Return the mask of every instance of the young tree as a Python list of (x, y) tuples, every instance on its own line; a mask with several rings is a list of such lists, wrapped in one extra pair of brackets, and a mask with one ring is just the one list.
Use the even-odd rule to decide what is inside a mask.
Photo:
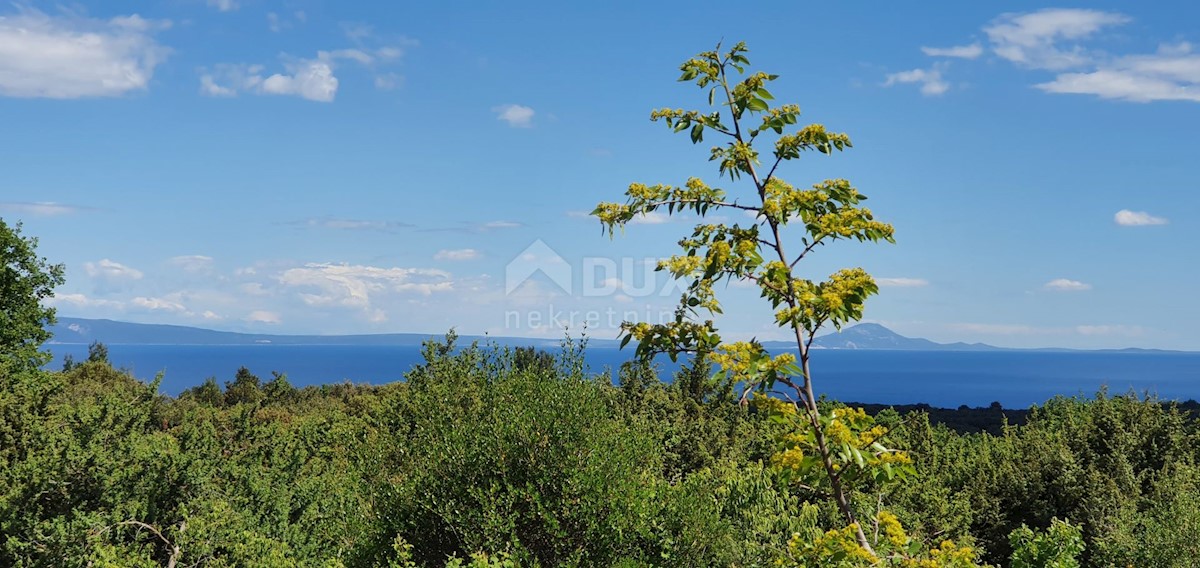
[[(754, 391), (775, 393), (793, 400), (794, 411), (778, 413), (796, 420), (797, 430), (778, 460), (804, 478), (819, 476), (846, 521), (847, 530), (867, 553), (874, 554), (851, 503), (849, 482), (878, 473), (888, 478), (907, 463), (907, 457), (880, 446), (882, 432), (866, 417), (847, 409), (824, 412), (818, 407), (810, 366), (810, 348), (817, 331), (828, 323), (837, 328), (861, 317), (865, 299), (878, 291), (873, 278), (860, 268), (842, 269), (821, 282), (798, 274), (798, 263), (818, 247), (836, 240), (893, 241), (893, 226), (875, 220), (871, 211), (860, 205), (866, 198), (845, 179), (829, 179), (807, 188), (796, 187), (777, 176), (777, 168), (811, 151), (827, 155), (851, 147), (850, 138), (818, 124), (796, 127), (800, 109), (792, 104), (772, 106), (773, 97), (766, 86), (778, 76), (761, 72), (747, 73), (746, 45), (739, 43), (727, 52), (706, 51), (682, 64), (680, 81), (690, 81), (707, 91), (708, 110), (659, 109), (652, 112), (651, 120), (664, 122), (676, 132), (688, 132), (694, 145), (702, 142), (706, 134), (718, 135), (724, 142), (711, 148), (711, 159), (731, 184), (745, 181), (743, 194), (714, 187), (694, 176), (682, 186), (630, 184), (625, 203), (600, 203), (593, 212), (609, 235), (638, 216), (663, 209), (669, 214), (687, 211), (700, 217), (717, 210), (754, 217), (749, 224), (701, 223), (679, 244), (683, 252), (659, 263), (658, 267), (689, 283), (671, 322), (660, 324), (624, 322), (622, 346), (636, 338), (639, 356), (691, 354), (717, 364), (724, 379), (743, 386), (742, 402)], [(714, 287), (725, 280), (751, 280), (776, 311), (774, 320), (794, 337), (798, 356), (785, 353), (772, 357), (758, 341), (722, 343), (711, 317), (722, 312)], [(773, 139), (765, 164), (759, 148)], [(797, 241), (785, 242), (785, 233)]]
[(52, 265), (36, 255), (37, 239), (21, 236), (21, 223), (10, 226), (0, 219), (0, 363), (29, 364), (36, 366), (43, 364), (48, 360), (47, 355), (38, 351), (41, 345), (51, 337), (45, 326), (55, 322), (55, 309), (42, 305), (42, 301), (52, 296), (54, 287), (62, 284), (64, 268), (61, 264)]

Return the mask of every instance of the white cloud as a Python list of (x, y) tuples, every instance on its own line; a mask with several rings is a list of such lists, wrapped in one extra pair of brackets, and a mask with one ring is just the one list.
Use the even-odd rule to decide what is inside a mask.
[(15, 14), (0, 17), (0, 95), (14, 97), (39, 97), (60, 99), (117, 96), (147, 88), (156, 66), (165, 59), (168, 50), (154, 40), (153, 33), (169, 26), (169, 22), (150, 21), (134, 15), (103, 20), (71, 15), (51, 16), (30, 8), (19, 8)]
[(298, 23), (306, 22), (307, 16), (304, 11), (295, 11), (292, 15), (292, 19), (288, 19), (286, 15), (282, 16), (275, 12), (268, 12), (266, 16), (269, 30), (275, 33), (279, 33), (293, 27)]
[(1026, 67), (1054, 70), (1061, 70), (1088, 64), (1093, 58), (1080, 45), (1062, 46), (1062, 40), (1078, 40), (1086, 38), (1106, 27), (1127, 23), (1130, 19), (1122, 14), (1083, 9), (1047, 9), (1036, 12), (1021, 14), (1004, 14), (984, 29), (992, 45), (993, 51), (1002, 58)]
[(944, 48), (925, 47), (921, 47), (922, 52), (929, 56), (940, 57), (949, 57), (967, 59), (977, 59), (983, 52), (983, 47), (978, 43), (974, 43), (969, 45)]
[(309, 306), (338, 306), (361, 310), (374, 321), (382, 321), (383, 316), (373, 304), (374, 297), (391, 293), (417, 293), (428, 296), (436, 292), (444, 292), (454, 289), (450, 273), (438, 269), (393, 267), (387, 268), (359, 265), (310, 263), (298, 268), (287, 269), (278, 278), (279, 282), (286, 287), (296, 289), (301, 300)]
[(288, 224), (311, 229), (354, 230), (374, 230), (388, 232), (400, 229), (414, 227), (411, 224), (397, 221), (369, 220), (353, 219), (330, 217), (317, 217), (286, 223)]
[(896, 278), (876, 278), (876, 283), (882, 287), (923, 287), (929, 284), (928, 280), (916, 278), (894, 277)]
[(1072, 291), (1084, 291), (1092, 289), (1092, 285), (1083, 282), (1064, 278), (1059, 278), (1046, 283), (1043, 287), (1048, 290), (1069, 292)]
[(447, 249), (440, 250), (432, 257), (436, 260), (461, 261), (475, 260), (482, 256), (478, 250), (468, 248), (466, 249), (447, 250)]
[(318, 59), (301, 59), (285, 63), (286, 73), (277, 73), (264, 77), (262, 65), (236, 64), (218, 64), (210, 71), (204, 72), (200, 78), (202, 94), (218, 97), (232, 97), (243, 91), (257, 94), (298, 96), (307, 100), (319, 102), (332, 102), (336, 96), (339, 82), (333, 71), (331, 62)]
[(240, 285), (239, 289), (245, 294), (253, 296), (262, 296), (270, 294), (260, 282), (248, 282)]
[(237, 10), (240, 6), (236, 0), (207, 0), (207, 5), (214, 8), (222, 12), (228, 12)]
[(136, 269), (121, 264), (106, 258), (96, 262), (85, 262), (83, 266), (87, 275), (92, 278), (111, 282), (124, 281), (139, 280), (143, 278), (143, 273)]
[(46, 300), (48, 304), (56, 307), (67, 306), (78, 308), (90, 308), (94, 307), (113, 308), (119, 309), (123, 307), (122, 303), (118, 301), (94, 298), (78, 293), (71, 293), (67, 294), (58, 294)]
[(1200, 102), (1200, 54), (1193, 53), (1191, 44), (1183, 43), (1161, 46), (1156, 54), (1148, 55), (1138, 55), (1121, 57), (1103, 64), (1092, 71), (1060, 74), (1052, 81), (1036, 85), (1045, 92), (1070, 94), (1091, 94), (1102, 98), (1138, 102), (1173, 100)]
[(1090, 336), (1118, 336), (1135, 337), (1145, 335), (1147, 330), (1141, 326), (1119, 325), (1079, 325), (1074, 328), (1075, 332), (1081, 335)]
[(163, 311), (173, 313), (180, 313), (185, 314), (189, 313), (186, 307), (179, 303), (162, 298), (154, 297), (135, 297), (129, 302), (132, 306), (152, 311)]
[(264, 310), (254, 310), (248, 314), (244, 321), (251, 323), (278, 324), (282, 322), (280, 315), (276, 312)]
[(374, 35), (374, 31), (372, 26), (368, 24), (359, 22), (347, 22), (341, 24), (342, 29), (347, 38), (356, 43), (360, 42)]
[[(202, 70), (200, 80), (202, 94), (217, 97), (231, 97), (243, 92), (258, 94), (296, 96), (316, 102), (333, 102), (336, 97), (340, 82), (335, 73), (339, 63), (348, 61), (375, 71), (377, 67), (397, 62), (404, 54), (403, 48), (397, 45), (387, 45), (376, 48), (362, 47), (318, 51), (315, 58), (284, 58), (284, 72), (265, 76), (263, 64), (217, 64), (211, 69)], [(403, 82), (403, 76), (393, 72), (375, 72), (375, 86), (383, 91), (399, 87)], [(273, 29), (278, 27), (278, 20), (269, 18), (269, 22)], [(404, 40), (403, 45), (413, 45), (412, 40)]]
[(360, 49), (340, 49), (329, 51), (318, 51), (318, 60), (327, 61), (340, 59), (351, 60), (364, 65), (371, 65), (375, 60), (373, 56)]
[(217, 97), (233, 97), (237, 95), (237, 89), (230, 87), (225, 87), (217, 84), (213, 75), (206, 74), (201, 77), (201, 93), (208, 96)]
[(404, 80), (403, 76), (393, 72), (378, 74), (374, 80), (375, 87), (380, 90), (386, 91), (396, 89), (400, 87), (404, 84)]
[(302, 60), (286, 65), (288, 73), (276, 73), (262, 80), (257, 87), (259, 91), (266, 94), (299, 96), (307, 100), (322, 102), (332, 102), (336, 96), (339, 81), (333, 74), (333, 68), (328, 62), (317, 60)]
[(889, 87), (898, 84), (920, 83), (920, 92), (927, 96), (935, 96), (943, 94), (951, 87), (942, 77), (942, 67), (936, 64), (928, 69), (914, 69), (886, 75), (884, 86)]
[(214, 261), (212, 257), (201, 255), (183, 255), (174, 257), (168, 260), (169, 264), (189, 273), (202, 273), (212, 271)]
[(497, 220), (484, 223), (480, 227), (481, 230), (506, 229), (513, 228), (518, 228), (524, 225), (518, 222), (502, 220)]
[(629, 222), (629, 224), (640, 225), (652, 225), (665, 224), (670, 222), (670, 217), (666, 214), (655, 211), (646, 212), (633, 218)]
[(1158, 217), (1146, 212), (1141, 212), (1125, 209), (1117, 212), (1114, 216), (1114, 220), (1118, 225), (1125, 226), (1141, 226), (1164, 225), (1169, 223), (1168, 219), (1162, 217)]
[(0, 211), (7, 211), (19, 214), (27, 214), (35, 216), (54, 216), (72, 214), (85, 210), (86, 208), (53, 202), (0, 202)]
[(516, 104), (506, 104), (491, 108), (493, 112), (497, 113), (497, 119), (508, 123), (510, 127), (525, 128), (529, 128), (533, 126), (532, 122), (535, 112), (532, 108)]

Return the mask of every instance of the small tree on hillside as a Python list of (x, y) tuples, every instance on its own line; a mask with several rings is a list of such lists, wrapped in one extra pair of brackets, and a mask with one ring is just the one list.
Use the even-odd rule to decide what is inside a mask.
[(48, 361), (48, 355), (39, 351), (40, 346), (52, 336), (45, 327), (55, 322), (55, 309), (43, 305), (43, 301), (53, 295), (53, 289), (63, 283), (64, 266), (60, 264), (51, 264), (36, 255), (37, 239), (22, 237), (20, 223), (10, 226), (0, 219), (0, 363), (28, 364), (38, 366)]
[[(868, 558), (888, 558), (867, 539), (851, 499), (854, 485), (882, 481), (911, 470), (907, 456), (882, 446), (884, 431), (859, 409), (821, 410), (814, 391), (809, 352), (817, 331), (827, 324), (837, 328), (862, 316), (865, 299), (878, 291), (873, 278), (860, 268), (843, 269), (818, 282), (797, 273), (799, 263), (820, 246), (836, 240), (893, 241), (893, 226), (875, 220), (871, 211), (860, 204), (867, 198), (845, 179), (824, 180), (808, 188), (795, 187), (777, 175), (778, 167), (811, 151), (827, 155), (851, 147), (849, 136), (829, 131), (819, 123), (797, 128), (800, 107), (790, 104), (774, 106), (767, 85), (777, 77), (763, 72), (747, 73), (746, 47), (741, 42), (727, 52), (706, 51), (682, 64), (680, 81), (693, 82), (707, 92), (708, 110), (660, 109), (650, 115), (677, 132), (687, 132), (693, 144), (701, 143), (706, 135), (717, 135), (724, 143), (712, 147), (710, 161), (716, 162), (721, 176), (744, 187), (741, 194), (714, 187), (699, 178), (689, 178), (683, 186), (630, 184), (625, 203), (600, 203), (593, 212), (609, 235), (638, 216), (664, 209), (668, 214), (690, 212), (701, 218), (714, 211), (752, 218), (747, 224), (697, 223), (690, 236), (678, 241), (683, 253), (660, 262), (657, 268), (689, 283), (671, 322), (663, 324), (624, 322), (622, 345), (637, 339), (639, 356), (691, 354), (716, 364), (723, 379), (743, 386), (743, 402), (754, 392), (779, 394), (755, 399), (792, 427), (774, 461), (785, 475), (836, 502), (847, 529), (794, 545), (798, 562), (844, 536)], [(722, 312), (714, 287), (726, 280), (752, 281), (775, 310), (775, 322), (794, 336), (797, 352), (771, 356), (758, 341), (722, 343), (711, 316)], [(765, 163), (759, 150), (769, 138), (774, 142)], [(876, 517), (876, 526), (893, 523), (895, 517)]]

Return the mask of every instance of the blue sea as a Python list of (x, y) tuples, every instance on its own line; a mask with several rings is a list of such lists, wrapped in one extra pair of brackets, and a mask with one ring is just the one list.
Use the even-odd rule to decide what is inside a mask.
[[(1151, 393), (1165, 399), (1200, 399), (1200, 353), (1141, 352), (943, 351), (821, 350), (813, 352), (813, 378), (818, 392), (837, 400), (867, 403), (900, 404), (925, 403), (938, 407), (984, 406), (997, 401), (1007, 408), (1022, 408), (1043, 402), (1056, 395), (1093, 395), (1104, 386), (1112, 393)], [(380, 384), (403, 379), (404, 373), (421, 361), (419, 346), (251, 345), (109, 345), (109, 358), (115, 366), (125, 368), (141, 379), (150, 380), (161, 370), (165, 375), (160, 390), (173, 396), (214, 376), (220, 382), (230, 380), (242, 365), (266, 380), (273, 371), (285, 372), (294, 386), (347, 382)], [(590, 346), (585, 358), (594, 373), (616, 368), (632, 356), (632, 351)], [(86, 360), (86, 345), (57, 344), (48, 346), (57, 358), (49, 367), (60, 368), (62, 357), (70, 353), (77, 361)], [(668, 372), (673, 368), (668, 362), (663, 365)]]

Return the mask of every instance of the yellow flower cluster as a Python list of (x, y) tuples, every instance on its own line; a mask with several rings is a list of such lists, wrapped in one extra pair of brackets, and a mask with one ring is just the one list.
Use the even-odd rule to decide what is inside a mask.
[(672, 119), (679, 118), (686, 116), (689, 112), (682, 109), (671, 109), (666, 108), (662, 109), (656, 109), (651, 112), (651, 120), (655, 121), (668, 118)]
[(657, 269), (667, 271), (677, 278), (688, 276), (698, 271), (704, 262), (703, 257), (682, 255), (675, 255), (666, 259), (658, 261)]
[(732, 377), (741, 377), (746, 375), (754, 362), (762, 353), (762, 347), (748, 342), (736, 342), (720, 346), (717, 351), (709, 354), (710, 361), (722, 369)]
[(804, 452), (796, 446), (771, 456), (771, 465), (777, 468), (790, 470), (794, 472), (800, 472), (803, 466)]
[[(795, 363), (796, 359), (792, 353), (781, 354), (772, 358), (758, 343), (748, 342), (735, 342), (722, 345), (715, 351), (708, 355), (709, 361), (720, 368), (733, 380), (755, 379), (761, 373), (783, 373), (785, 368)], [(788, 405), (782, 401), (768, 397), (760, 397), (763, 405)], [(777, 407), (767, 406), (769, 412), (776, 411)], [(793, 406), (790, 412), (795, 413)], [(786, 411), (779, 410), (781, 414)]]
[(829, 441), (834, 444), (841, 445), (850, 443), (855, 437), (853, 433), (847, 425), (841, 420), (835, 419), (831, 421), (826, 429), (826, 436)]
[(795, 415), (797, 411), (795, 405), (780, 399), (768, 396), (756, 396), (753, 400), (754, 407), (769, 415), (789, 416)]
[(910, 539), (904, 530), (897, 517), (889, 511), (880, 511), (877, 516), (878, 527), (880, 528), (888, 542), (894, 547), (900, 549), (904, 549), (908, 546)]
[(921, 559), (907, 559), (901, 564), (905, 568), (971, 568), (978, 566), (975, 552), (972, 547), (955, 545), (953, 541), (947, 540), (942, 542), (938, 548), (930, 549), (929, 558)]
[(879, 558), (861, 546), (856, 539), (857, 525), (852, 524), (838, 530), (830, 530), (810, 541), (798, 533), (794, 533), (788, 544), (795, 566), (828, 566), (831, 558), (843, 558), (842, 565), (870, 566), (879, 563)]

